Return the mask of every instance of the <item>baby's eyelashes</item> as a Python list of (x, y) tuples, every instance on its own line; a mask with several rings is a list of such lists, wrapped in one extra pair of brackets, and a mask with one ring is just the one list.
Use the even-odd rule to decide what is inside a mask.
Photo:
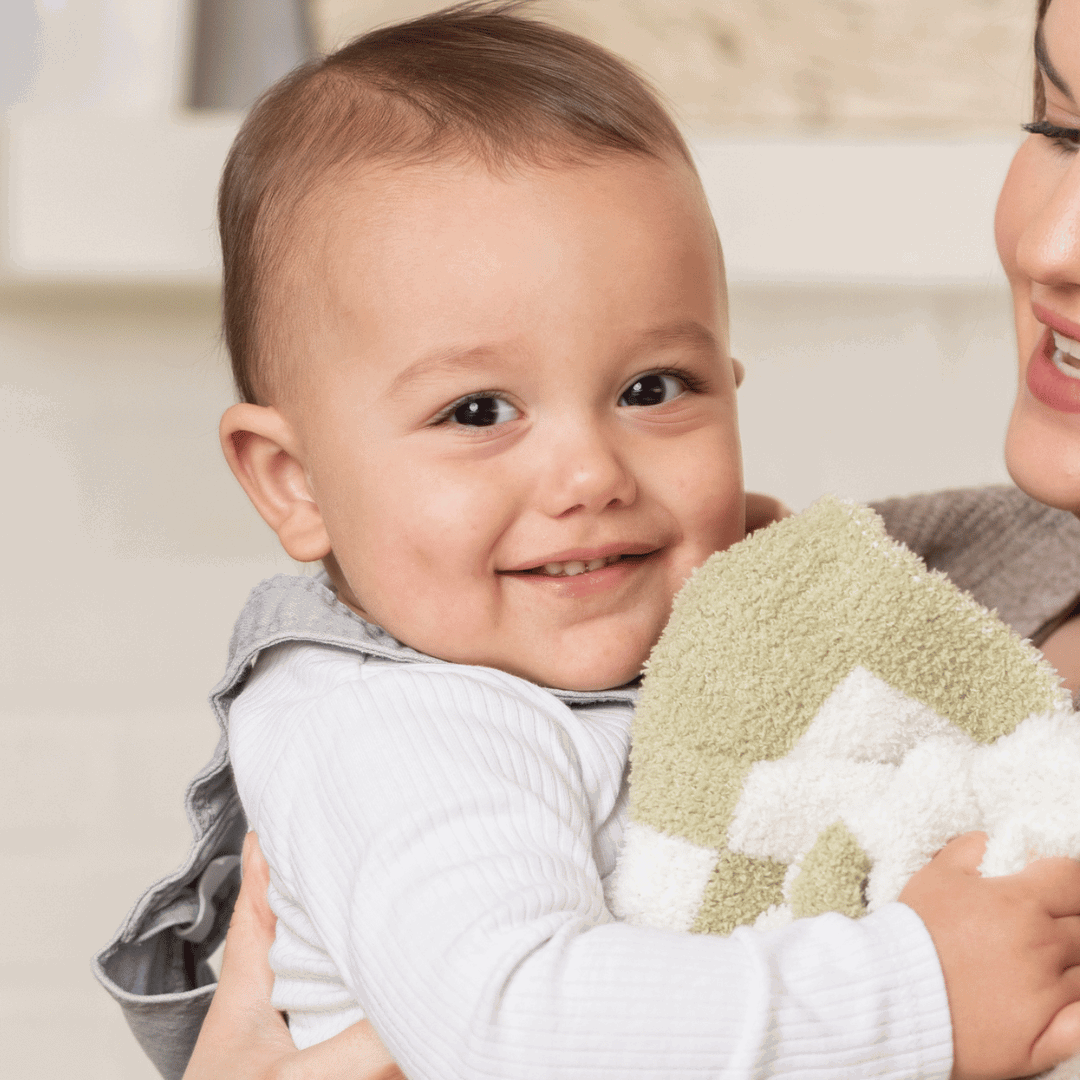
[(659, 372), (640, 376), (620, 395), (619, 404), (633, 407), (652, 406), (665, 403), (681, 395), (687, 388), (687, 384), (681, 377), (668, 373)]
[[(450, 403), (438, 412), (429, 422), (431, 426), (447, 425), (473, 428), (490, 427), (508, 423), (522, 417), (524, 412), (501, 391), (485, 390), (468, 394)], [(653, 407), (671, 402), (688, 392), (700, 392), (702, 388), (700, 381), (681, 371), (661, 371), (646, 372), (635, 377), (618, 396), (616, 405), (626, 407)]]
[(490, 392), (479, 392), (455, 401), (435, 417), (433, 423), (448, 423), (456, 425), (474, 427), (487, 427), (508, 422), (521, 417), (520, 411), (506, 399)]

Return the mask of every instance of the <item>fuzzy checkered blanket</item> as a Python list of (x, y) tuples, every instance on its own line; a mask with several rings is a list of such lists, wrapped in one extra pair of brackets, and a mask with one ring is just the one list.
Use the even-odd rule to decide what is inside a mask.
[(635, 721), (631, 771), (631, 822), (608, 898), (614, 912), (633, 923), (706, 933), (727, 933), (743, 923), (765, 928), (831, 910), (857, 917), (897, 898), (907, 879), (952, 837), (979, 828), (990, 836), (981, 871), (987, 875), (1013, 873), (1039, 854), (1080, 857), (1080, 721), (1056, 675), (1033, 646), (887, 536), (879, 518), (867, 508), (829, 498), (709, 559), (680, 592), (667, 628), (649, 660)]

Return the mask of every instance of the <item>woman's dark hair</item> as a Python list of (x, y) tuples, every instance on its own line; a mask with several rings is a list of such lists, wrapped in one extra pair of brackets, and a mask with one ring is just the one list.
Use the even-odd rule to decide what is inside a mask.
[(290, 350), (290, 328), (302, 311), (289, 272), (306, 259), (297, 225), (314, 198), (332, 191), (332, 182), (358, 163), (417, 164), (444, 159), (476, 161), (497, 170), (518, 162), (570, 164), (614, 152), (693, 162), (679, 131), (646, 81), (616, 56), (582, 37), (522, 15), (523, 0), (463, 3), (399, 24), (374, 30), (289, 74), (260, 98), (242, 127), (227, 158), (219, 194), (219, 222), (223, 259), (223, 325), (240, 398), (264, 403), (278, 391), (282, 363)]
[[(1045, 92), (1042, 75), (1038, 64), (1036, 64), (1034, 75), (1033, 117), (1036, 122), (1045, 118), (1046, 105)], [(1038, 0), (1036, 27), (1036, 38), (1038, 39), (1041, 34), (1043, 20), (1050, 5), (1051, 0)]]

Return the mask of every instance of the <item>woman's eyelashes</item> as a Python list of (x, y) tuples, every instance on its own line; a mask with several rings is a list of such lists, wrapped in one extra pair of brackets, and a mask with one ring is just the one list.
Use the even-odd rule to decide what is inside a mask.
[(1080, 129), (1059, 126), (1044, 120), (1023, 125), (1023, 130), (1031, 134), (1039, 135), (1051, 140), (1060, 149), (1069, 153), (1075, 153), (1080, 147)]

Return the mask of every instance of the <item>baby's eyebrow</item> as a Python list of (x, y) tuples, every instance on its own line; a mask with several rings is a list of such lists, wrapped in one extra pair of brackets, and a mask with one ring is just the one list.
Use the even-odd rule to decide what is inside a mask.
[[(468, 348), (453, 347), (435, 352), (417, 360), (395, 376), (386, 392), (389, 397), (398, 397), (414, 384), (432, 376), (450, 372), (467, 372), (489, 367), (495, 362), (505, 358), (505, 351), (490, 345), (480, 345)], [(719, 352), (719, 344), (714, 334), (702, 324), (692, 320), (681, 320), (645, 330), (634, 340), (630, 352), (637, 353), (683, 345), (714, 353)]]
[(395, 397), (399, 395), (413, 384), (433, 375), (449, 371), (466, 371), (475, 370), (491, 363), (499, 355), (499, 351), (487, 344), (470, 348), (453, 348), (442, 350), (421, 358), (408, 366), (393, 379), (387, 391), (388, 396)]
[(641, 336), (641, 348), (660, 348), (684, 345), (716, 353), (720, 350), (719, 342), (713, 333), (705, 326), (695, 320), (681, 320), (645, 331)]
[(1034, 51), (1037, 64), (1039, 68), (1050, 82), (1068, 97), (1070, 101), (1075, 101), (1073, 94), (1068, 84), (1055, 67), (1049, 57), (1046, 47), (1042, 24), (1040, 24), (1036, 31), (1034, 42)]

